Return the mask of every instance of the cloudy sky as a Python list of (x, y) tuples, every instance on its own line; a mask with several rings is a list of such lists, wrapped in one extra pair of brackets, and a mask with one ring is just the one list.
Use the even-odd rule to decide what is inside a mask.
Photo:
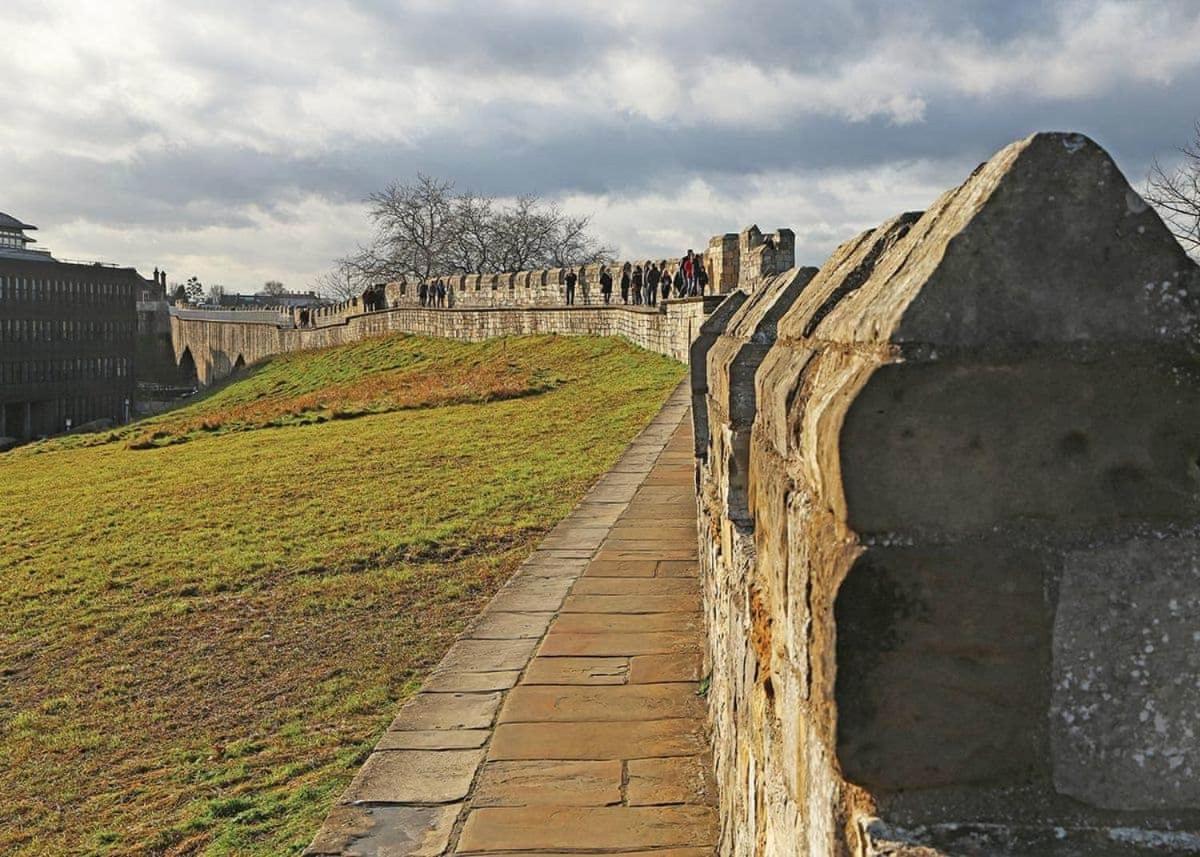
[(1083, 130), (1109, 149), (1137, 186), (1155, 155), (1169, 160), (1200, 114), (1200, 2), (1027, 2), (1016, 0), (670, 2), (639, 0), (35, 0), (1, 4), (0, 209), (40, 226), (39, 238), (60, 257), (110, 260), (247, 291), (274, 277), (300, 288), (368, 233), (362, 199), (390, 180), (427, 172), (455, 180), (458, 186), (502, 197), (533, 191), (593, 217), (598, 235), (628, 256), (667, 255), (748, 224), (796, 229), (798, 262), (818, 264), (836, 243), (900, 210), (923, 207), (1002, 145), (1037, 129)]

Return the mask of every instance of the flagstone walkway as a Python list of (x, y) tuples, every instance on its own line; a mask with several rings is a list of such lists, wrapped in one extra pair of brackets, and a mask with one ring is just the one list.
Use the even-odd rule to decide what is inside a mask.
[(419, 857), (513, 854), (623, 854), (627, 857), (711, 857), (717, 836), (700, 681), (702, 640), (691, 434), (686, 386), (682, 386), (569, 517), (559, 524), (450, 651), (419, 692), (403, 707), (327, 820), (305, 855)]

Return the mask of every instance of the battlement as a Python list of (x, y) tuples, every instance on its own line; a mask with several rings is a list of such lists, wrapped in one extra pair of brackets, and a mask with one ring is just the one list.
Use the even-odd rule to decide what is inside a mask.
[[(711, 686), (709, 694), (723, 830), (722, 855), (1150, 854), (1159, 841), (1175, 854), (1200, 851), (1200, 692), (1195, 683), (1200, 540), (1200, 479), (1190, 427), (1200, 419), (1197, 351), (1200, 271), (1100, 148), (1080, 134), (1038, 134), (1007, 147), (925, 212), (902, 214), (840, 246), (822, 266), (767, 276), (731, 311), (716, 312), (693, 348), (693, 386)], [(741, 246), (769, 258), (755, 230), (746, 230)]]

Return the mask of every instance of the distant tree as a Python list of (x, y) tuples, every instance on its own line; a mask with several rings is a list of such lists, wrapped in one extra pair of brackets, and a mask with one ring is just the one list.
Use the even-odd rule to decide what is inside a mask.
[(188, 297), (186, 289), (184, 285), (179, 283), (174, 283), (173, 299), (172, 302), (176, 303), (180, 301), (186, 301)]
[(224, 286), (220, 284), (211, 284), (208, 289), (208, 296), (209, 302), (215, 305), (220, 305), (225, 297), (226, 291)]
[(1192, 256), (1200, 256), (1200, 119), (1195, 123), (1193, 140), (1177, 149), (1182, 156), (1182, 162), (1173, 169), (1164, 168), (1156, 158), (1147, 181), (1145, 197), (1158, 211), (1182, 245)]
[(368, 198), (369, 214), (376, 230), (370, 241), (348, 257), (337, 261), (335, 269), (318, 280), (321, 291), (347, 298), (359, 294), (365, 285), (406, 277), (420, 281), (456, 273), (489, 273), (579, 265), (611, 259), (614, 251), (600, 243), (590, 232), (590, 217), (567, 217), (556, 205), (546, 203), (534, 195), (524, 195), (507, 205), (471, 192), (454, 194), (453, 183), (420, 173), (410, 185), (395, 182)]
[(377, 229), (376, 239), (360, 255), (363, 272), (374, 271), (379, 279), (393, 279), (398, 276), (411, 275), (422, 281), (447, 272), (452, 260), (456, 231), (451, 183), (420, 173), (413, 184), (394, 183), (368, 197), (369, 213)]
[(194, 302), (199, 300), (204, 295), (204, 287), (198, 278), (194, 275), (189, 277), (184, 286), (188, 300)]
[(347, 301), (362, 294), (369, 280), (360, 269), (358, 258), (350, 258), (337, 260), (333, 269), (318, 276), (312, 285), (313, 290), (337, 301)]
[(264, 283), (263, 292), (269, 295), (276, 296), (284, 294), (286, 290), (283, 283), (277, 280), (269, 280)]

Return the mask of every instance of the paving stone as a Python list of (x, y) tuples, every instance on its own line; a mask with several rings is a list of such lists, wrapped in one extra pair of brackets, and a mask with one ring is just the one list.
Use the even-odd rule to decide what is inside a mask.
[(596, 554), (595, 559), (608, 561), (613, 560), (632, 560), (652, 558), (663, 560), (689, 560), (696, 561), (697, 549), (693, 547), (689, 549), (682, 548), (658, 550), (627, 550), (603, 548)]
[(549, 612), (507, 612), (488, 609), (483, 613), (473, 625), (466, 635), (467, 639), (492, 640), (540, 638), (545, 633), (554, 614)]
[(715, 790), (707, 759), (700, 757), (665, 758), (630, 760), (627, 764), (628, 769), (627, 800), (629, 806), (672, 804), (684, 803), (706, 805), (713, 805), (715, 801)]
[[(699, 848), (680, 848), (656, 849), (652, 851), (624, 851), (617, 853), (606, 851), (574, 851), (570, 852), (526, 851), (520, 852), (520, 857), (713, 857), (713, 847), (701, 847)], [(479, 852), (471, 857), (512, 857), (512, 853), (492, 852)]]
[(699, 718), (645, 721), (568, 723), (500, 723), (494, 733), (487, 758), (494, 760), (522, 760), (539, 759), (584, 760), (623, 759), (648, 757), (693, 756), (705, 752), (707, 746), (704, 731), (704, 721)]
[(549, 805), (568, 806), (603, 806), (621, 803), (622, 765), (620, 761), (540, 761), (523, 761), (490, 762), (483, 768), (472, 799), (472, 807)]
[(661, 578), (680, 578), (687, 577), (696, 579), (699, 575), (699, 561), (687, 560), (664, 560), (657, 563), (657, 576)]
[(629, 485), (636, 486), (642, 484), (645, 479), (645, 473), (614, 471), (610, 470), (602, 477), (596, 483), (598, 487), (610, 485), (618, 485), (625, 486)]
[[(676, 682), (698, 682), (701, 678), (702, 656), (699, 650), (691, 653), (651, 654), (634, 657), (630, 661), (629, 684), (642, 684)], [(697, 646), (703, 645), (697, 638)]]
[(455, 670), (434, 673), (425, 682), (421, 688), (422, 692), (431, 693), (477, 692), (507, 690), (515, 685), (520, 675), (518, 670), (483, 672), (463, 672)]
[[(488, 609), (492, 611), (509, 612), (551, 612), (559, 610), (565, 598), (565, 591), (558, 589), (543, 589), (528, 587), (505, 589), (500, 591), (489, 604)], [(562, 578), (562, 582), (569, 585), (574, 578)], [(546, 581), (552, 578), (541, 578)]]
[(629, 614), (611, 613), (566, 613), (559, 616), (553, 625), (555, 632), (568, 633), (606, 633), (610, 632), (629, 633), (686, 630), (697, 630), (703, 628), (700, 613), (691, 613)]
[(588, 548), (593, 550), (599, 547), (607, 535), (606, 531), (589, 530), (587, 531), (565, 531), (561, 533), (548, 535), (542, 541), (540, 546), (545, 549), (563, 549)]
[(490, 735), (490, 730), (477, 729), (475, 730), (435, 730), (413, 731), (393, 731), (385, 732), (376, 746), (376, 751), (395, 750), (441, 750), (472, 749), (482, 747)]
[(655, 538), (664, 533), (671, 535), (678, 533), (688, 533), (694, 541), (696, 537), (696, 526), (694, 521), (683, 521), (664, 522), (656, 521), (651, 527), (643, 522), (621, 523), (611, 529), (609, 535), (615, 539), (640, 539)]
[(431, 857), (437, 857), (446, 849), (455, 822), (461, 809), (461, 803), (441, 806), (414, 807), (408, 806), (338, 806), (333, 809), (311, 845), (304, 853), (305, 857)]
[(523, 681), (524, 685), (615, 685), (625, 683), (630, 664), (626, 658), (602, 657), (536, 657), (527, 669)]
[(561, 549), (556, 548), (539, 550), (538, 554), (555, 559), (590, 559), (593, 553), (591, 549), (579, 549), (575, 548)]
[(608, 595), (570, 595), (564, 602), (562, 610), (567, 613), (617, 613), (626, 614), (680, 612), (700, 612), (700, 595), (696, 593), (691, 595), (646, 595), (630, 596)]
[(577, 508), (574, 514), (593, 523), (612, 523), (618, 519), (625, 509), (625, 504), (621, 502), (603, 502), (584, 500)]
[(609, 576), (578, 579), (571, 591), (574, 595), (594, 594), (617, 595), (685, 595), (698, 594), (699, 582), (693, 579), (665, 577), (661, 578), (633, 577), (626, 578)]
[(611, 561), (596, 560), (590, 563), (584, 572), (583, 577), (640, 577), (651, 578), (657, 573), (657, 560), (649, 559), (639, 560)]
[[(643, 551), (658, 554), (679, 551), (690, 551), (694, 556), (697, 550), (695, 534), (679, 530), (664, 530), (664, 534), (659, 538), (642, 538), (634, 539), (608, 538), (604, 543), (605, 550), (634, 551)], [(680, 533), (676, 536), (671, 536), (667, 533)]]
[(341, 803), (388, 803), (433, 804), (460, 801), (466, 797), (484, 753), (483, 749), (463, 750), (399, 750), (374, 752), (367, 759), (340, 800)]
[(576, 849), (583, 847), (611, 850), (679, 846), (702, 846), (716, 844), (716, 815), (711, 807), (683, 806), (652, 807), (544, 807), (483, 807), (468, 814), (458, 846), (461, 853), (493, 850)]
[(541, 578), (560, 578), (573, 579), (581, 576), (589, 562), (588, 558), (568, 559), (549, 557), (541, 557), (536, 555), (522, 565), (519, 575), (524, 578), (536, 579)]
[(490, 727), (501, 699), (501, 693), (468, 694), (464, 693), (419, 693), (404, 705), (389, 727), (390, 731), (412, 731), (458, 729), (485, 729)]
[(601, 686), (518, 686), (508, 693), (500, 712), (499, 722), (596, 721), (634, 721), (659, 719), (704, 717), (704, 703), (689, 686), (682, 684), (657, 684), (653, 685)]
[(694, 651), (700, 651), (701, 643), (699, 635), (693, 631), (672, 631), (617, 633), (584, 633), (560, 632), (553, 628), (538, 650), (542, 657), (584, 656), (603, 657), (613, 657)]
[(442, 671), (464, 671), (481, 672), (515, 670), (523, 669), (530, 657), (537, 641), (533, 639), (491, 640), (463, 639), (453, 644), (438, 668)]

